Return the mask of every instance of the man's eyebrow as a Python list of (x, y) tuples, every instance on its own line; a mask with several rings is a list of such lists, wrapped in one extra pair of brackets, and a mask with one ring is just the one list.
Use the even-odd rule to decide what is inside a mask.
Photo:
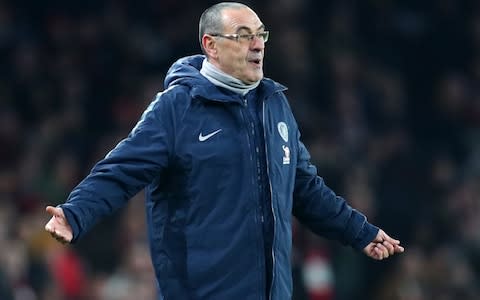
[[(243, 31), (241, 30), (251, 31), (251, 29), (249, 27), (245, 26), (241, 26), (237, 28), (236, 32)], [(263, 30), (265, 29), (265, 25), (263, 24), (259, 26), (257, 30)]]

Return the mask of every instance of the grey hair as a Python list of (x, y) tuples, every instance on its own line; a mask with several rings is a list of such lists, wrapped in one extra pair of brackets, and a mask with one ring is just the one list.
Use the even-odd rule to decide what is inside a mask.
[(244, 4), (236, 2), (222, 2), (214, 5), (206, 9), (202, 14), (200, 18), (199, 25), (199, 42), (203, 53), (206, 54), (206, 52), (202, 44), (202, 38), (204, 34), (213, 33), (221, 33), (223, 29), (224, 23), (223, 25), (222, 14), (223, 10), (231, 8), (234, 9), (248, 8), (248, 6)]

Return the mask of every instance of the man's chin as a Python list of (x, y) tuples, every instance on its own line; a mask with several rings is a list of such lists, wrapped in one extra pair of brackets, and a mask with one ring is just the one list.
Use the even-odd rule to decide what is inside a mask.
[(253, 84), (261, 80), (264, 76), (263, 77), (263, 72), (259, 74), (256, 74), (247, 79), (246, 84)]

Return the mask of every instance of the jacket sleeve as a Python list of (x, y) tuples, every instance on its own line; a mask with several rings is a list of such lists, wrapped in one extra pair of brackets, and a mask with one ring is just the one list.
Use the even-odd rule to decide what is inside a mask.
[(116, 210), (121, 207), (132, 197), (147, 185), (156, 177), (161, 175), (162, 170), (166, 168), (168, 160), (171, 135), (167, 129), (168, 122), (165, 117), (166, 113), (159, 95), (149, 106), (128, 136), (124, 139), (100, 161), (94, 166), (90, 173), (70, 194), (65, 204), (60, 205), (73, 231), (73, 243), (82, 237), (101, 217), (112, 214)]
[(310, 155), (303, 143), (299, 139), (298, 144), (299, 148), (294, 191), (293, 214), (297, 217), (299, 221), (307, 226), (315, 233), (330, 239), (335, 239), (356, 249), (361, 250), (369, 244), (376, 236), (379, 229), (368, 222), (365, 216), (347, 204), (343, 198), (338, 196), (327, 186), (322, 178), (317, 175), (317, 168), (310, 163)]

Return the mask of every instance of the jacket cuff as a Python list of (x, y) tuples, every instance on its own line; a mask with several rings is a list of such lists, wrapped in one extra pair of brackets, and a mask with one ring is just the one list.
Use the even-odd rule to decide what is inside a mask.
[(378, 233), (379, 229), (378, 227), (372, 224), (365, 220), (364, 224), (363, 224), (362, 228), (356, 237), (353, 245), (351, 246), (355, 249), (360, 251), (364, 249), (368, 244), (374, 240)]
[(80, 231), (80, 228), (78, 224), (77, 219), (73, 212), (68, 207), (68, 205), (63, 204), (56, 206), (62, 208), (63, 211), (66, 219), (72, 230), (73, 237), (71, 242), (69, 243), (75, 243), (78, 239)]

